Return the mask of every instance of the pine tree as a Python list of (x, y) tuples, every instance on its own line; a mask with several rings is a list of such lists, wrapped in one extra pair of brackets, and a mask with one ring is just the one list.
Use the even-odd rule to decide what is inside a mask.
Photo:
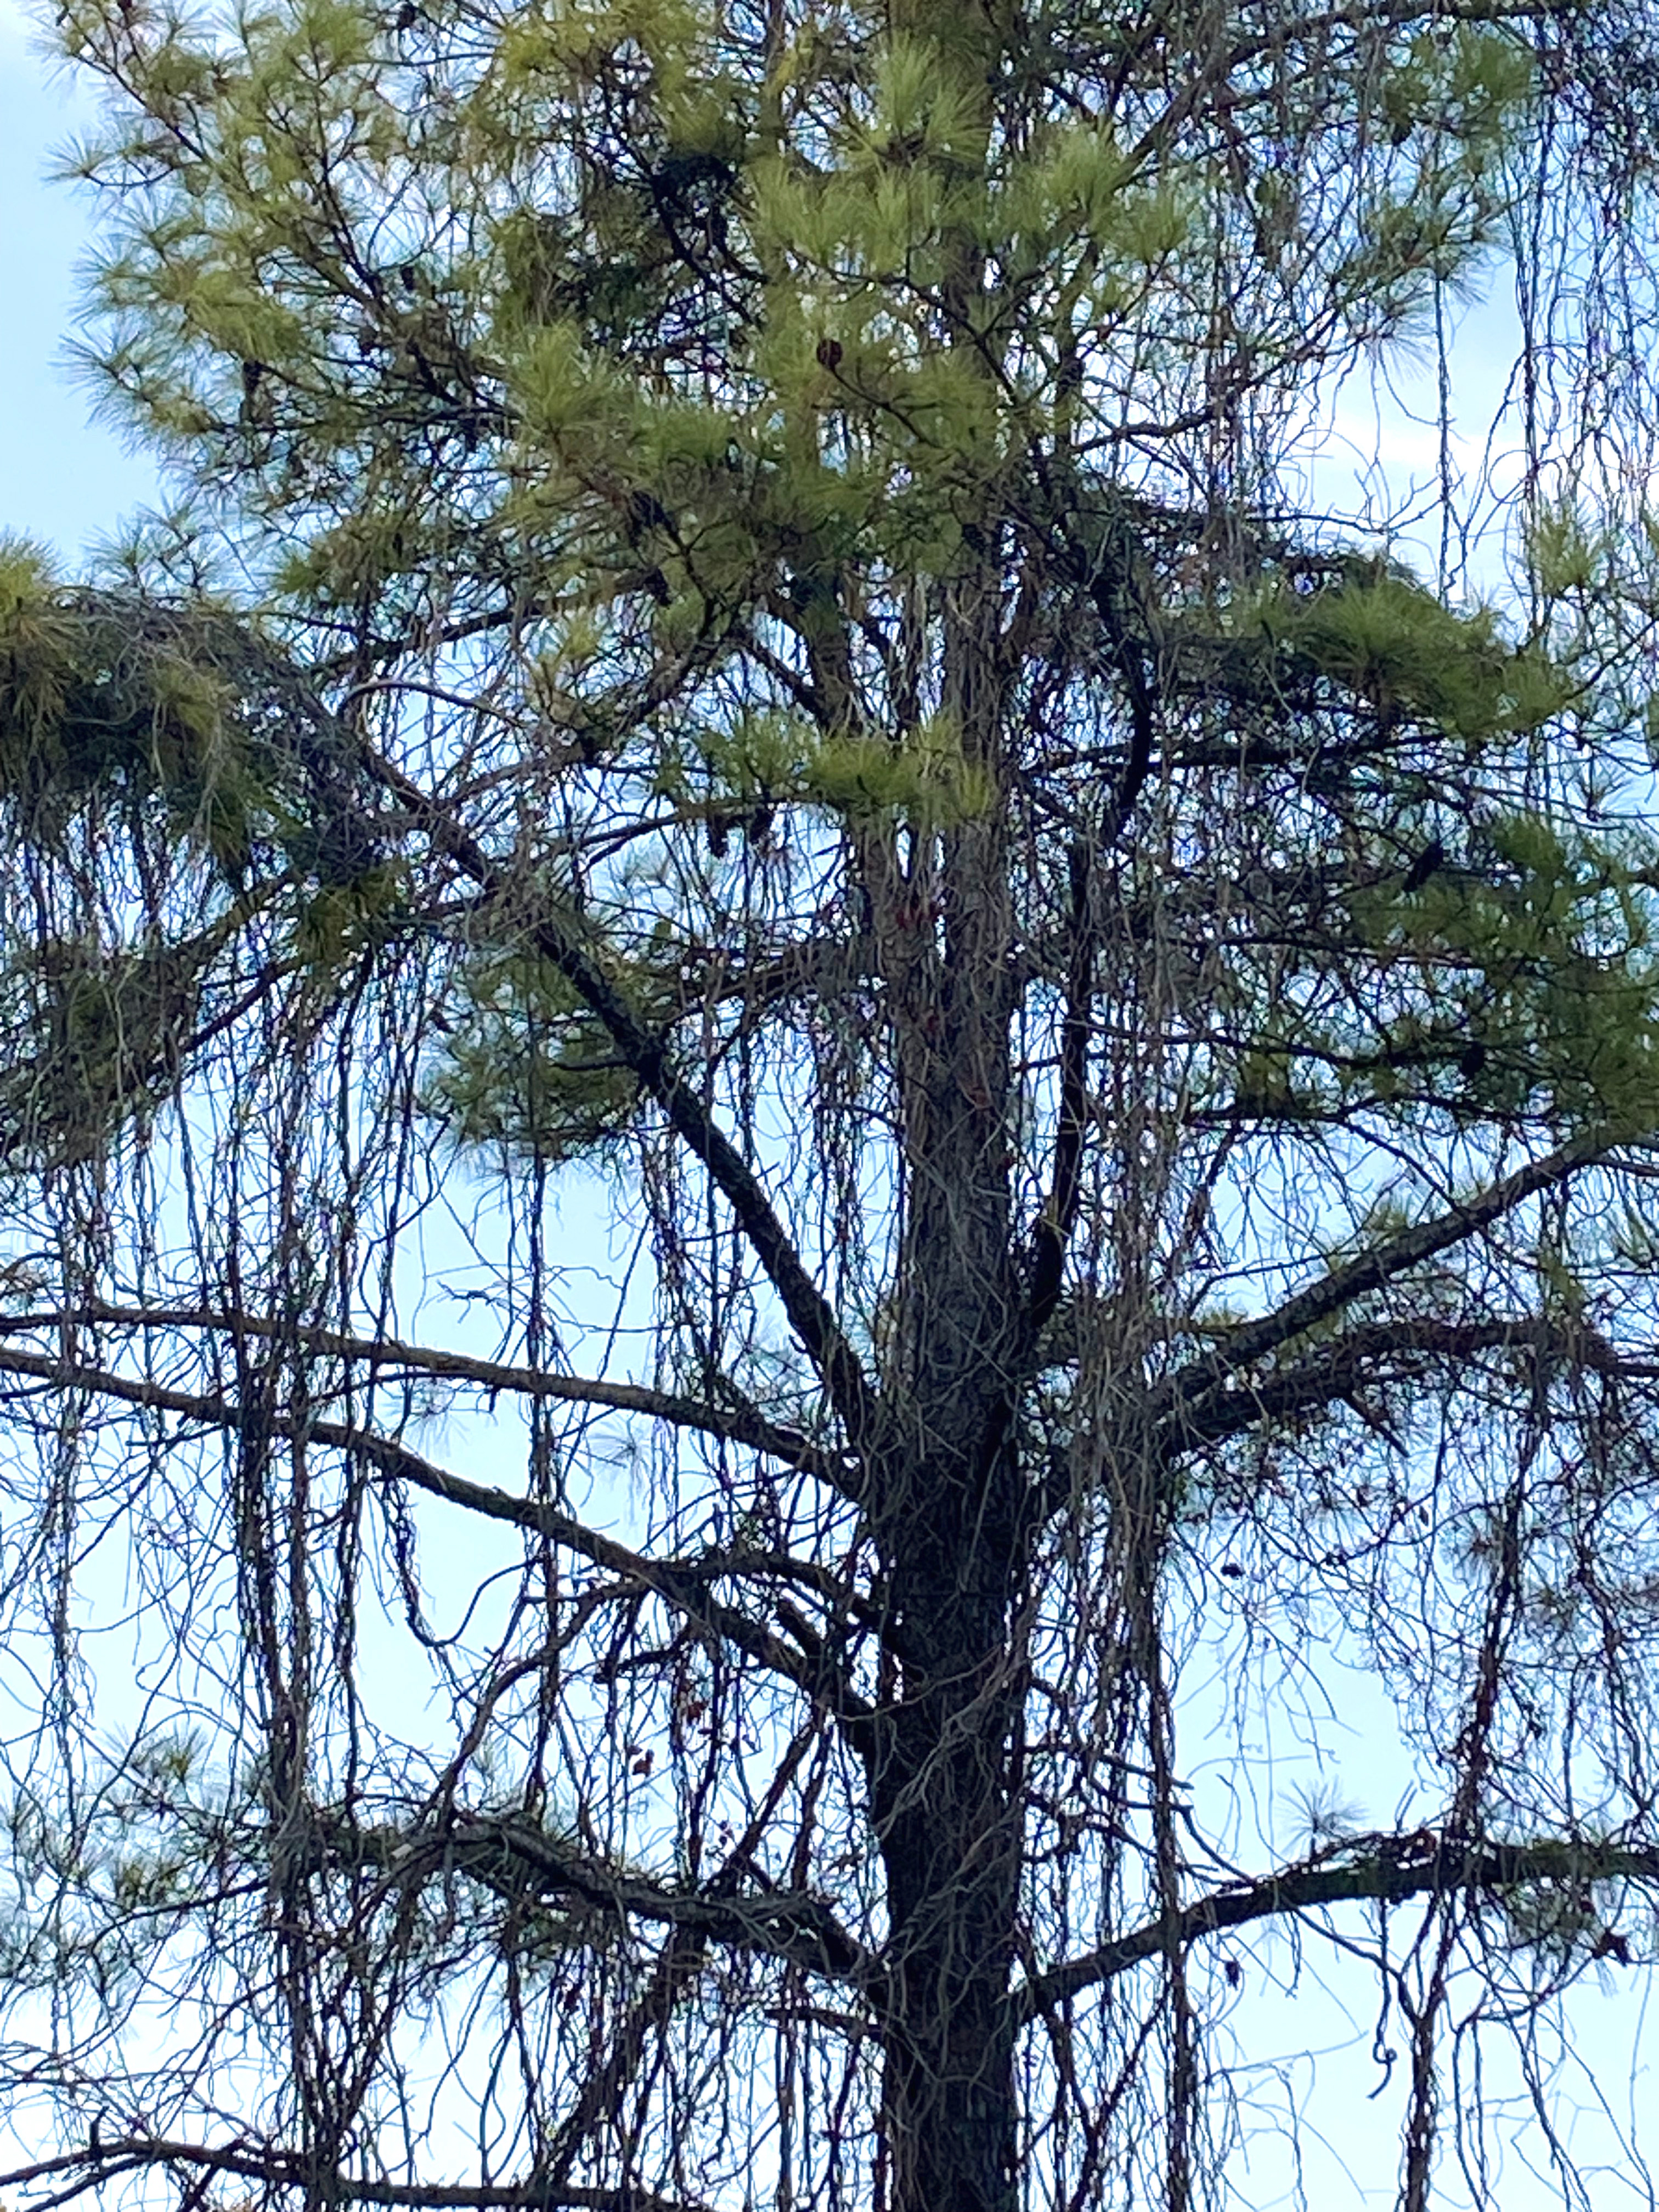
[[(1654, 51), (1641, 18), (1563, 4), (720, 4), (709, 0), (292, 0), (227, 24), (152, 0), (62, 0), (61, 41), (107, 94), (105, 134), (70, 164), (110, 189), (86, 369), (170, 467), (179, 504), (78, 581), (15, 543), (0, 564), (0, 799), (16, 866), (0, 891), (8, 1690), (41, 1714), (10, 1746), (3, 2075), (25, 2202), (456, 2208), (878, 2207), (925, 2212), (1253, 2201), (1228, 2150), (1285, 2110), (1236, 2060), (1279, 1933), (1335, 1946), (1400, 2130), (1404, 2212), (1490, 2154), (1478, 2098), (1443, 2126), (1453, 2053), (1509, 2039), (1551, 2125), (1540, 2024), (1580, 1976), (1642, 1968), (1659, 1869), (1652, 1769), (1659, 991), (1646, 710), (1659, 531), (1644, 507)], [(1387, 374), (1511, 264), (1522, 309), (1520, 489), (1494, 515), (1442, 473), (1442, 569), (1361, 516), (1311, 513), (1321, 415), (1347, 378)], [(1293, 1835), (1260, 1767), (1260, 1716), (1364, 1666), (1395, 1705), (1417, 1794), (1393, 1827), (1316, 1800)], [(1511, 586), (1484, 602), (1451, 559), (1462, 522), (1508, 549)]]

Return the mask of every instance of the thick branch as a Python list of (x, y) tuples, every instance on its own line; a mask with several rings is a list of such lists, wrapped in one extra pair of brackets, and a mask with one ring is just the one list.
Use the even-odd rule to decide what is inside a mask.
[(1587, 1135), (1537, 1160), (1448, 1211), (1414, 1225), (1324, 1275), (1266, 1316), (1233, 1328), (1214, 1350), (1171, 1376), (1153, 1396), (1151, 1413), (1160, 1422), (1176, 1421), (1231, 1375), (1340, 1313), (1346, 1306), (1470, 1237), (1544, 1190), (1555, 1187), (1574, 1172), (1606, 1157), (1617, 1140), (1604, 1134)]
[(1626, 1359), (1605, 1337), (1582, 1327), (1568, 1328), (1523, 1315), (1475, 1322), (1405, 1319), (1366, 1324), (1254, 1383), (1229, 1388), (1218, 1384), (1167, 1417), (1177, 1450), (1219, 1443), (1267, 1419), (1291, 1416), (1332, 1405), (1370, 1383), (1397, 1380), (1434, 1363), (1464, 1362), (1488, 1352), (1527, 1349), (1601, 1373), (1632, 1380), (1654, 1380), (1659, 1368), (1651, 1361)]
[[(854, 1745), (864, 1743), (872, 1709), (847, 1686), (844, 1670), (827, 1644), (804, 1656), (738, 1610), (713, 1598), (706, 1587), (710, 1578), (735, 1571), (729, 1558), (687, 1562), (652, 1560), (547, 1504), (471, 1482), (433, 1464), (403, 1444), (362, 1428), (312, 1418), (295, 1419), (274, 1411), (260, 1419), (267, 1434), (355, 1455), (394, 1479), (480, 1514), (532, 1532), (656, 1594), (701, 1630), (736, 1647), (768, 1669), (787, 1679), (832, 1716)], [(222, 1397), (182, 1391), (147, 1379), (82, 1366), (44, 1354), (0, 1350), (0, 1376), (8, 1373), (174, 1415), (222, 1430), (240, 1431), (245, 1423), (240, 1407)]]
[[(196, 2144), (160, 2137), (126, 2136), (0, 2173), (0, 2186), (18, 2188), (59, 2179), (64, 2185), (31, 2201), (31, 2212), (46, 2212), (128, 2173), (157, 2167), (228, 2176), (302, 2191), (315, 2185), (315, 2160), (283, 2147), (262, 2148), (240, 2138), (224, 2145)], [(599, 2189), (565, 2185), (550, 2192), (545, 2181), (478, 2187), (440, 2183), (399, 2183), (332, 2173), (328, 2177), (330, 2198), (339, 2204), (410, 2209), (410, 2212), (544, 2212), (568, 2207), (572, 2212), (704, 2212), (692, 2201), (665, 2197), (636, 2187)]]
[(1302, 1863), (1253, 1882), (1212, 1893), (1170, 1918), (1161, 1917), (1029, 1980), (1014, 1996), (1021, 2021), (1143, 1963), (1209, 1934), (1310, 1909), (1368, 1900), (1398, 1901), (1417, 1896), (1463, 1893), (1492, 1896), (1529, 1885), (1625, 1881), (1659, 1884), (1659, 1850), (1552, 1840), (1526, 1844), (1471, 1844), (1425, 1830), (1410, 1834), (1366, 1837), (1344, 1848), (1340, 1858)]
[(318, 1817), (318, 1854), (329, 1863), (381, 1871), (388, 1886), (403, 1887), (434, 1875), (465, 1875), (512, 1903), (564, 1899), (593, 1907), (624, 1924), (635, 1918), (693, 1932), (715, 1942), (780, 1960), (863, 1990), (878, 1987), (881, 1970), (872, 1954), (843, 1928), (823, 1901), (805, 1891), (732, 1893), (729, 1888), (672, 1888), (636, 1872), (609, 1864), (541, 1826), (508, 1815), (457, 1810), (416, 1834), (394, 1826), (369, 1829)]
[[(422, 1490), (484, 1516), (533, 1530), (653, 1591), (696, 1625), (744, 1652), (767, 1668), (791, 1681), (838, 1720), (852, 1741), (863, 1745), (872, 1710), (847, 1684), (844, 1670), (826, 1645), (803, 1656), (738, 1610), (713, 1599), (706, 1586), (711, 1578), (733, 1571), (727, 1555), (707, 1560), (659, 1562), (648, 1559), (538, 1501), (527, 1500), (466, 1480), (377, 1437), (342, 1446), (380, 1456), (387, 1472)], [(329, 1441), (320, 1426), (311, 1432)]]
[[(703, 1163), (728, 1204), (817, 1370), (854, 1449), (866, 1450), (875, 1440), (877, 1400), (858, 1358), (769, 1202), (756, 1173), (726, 1135), (700, 1096), (672, 1065), (666, 1038), (644, 1023), (605, 971), (578, 925), (556, 905), (544, 904), (529, 929), (537, 950), (562, 974), (609, 1035), (623, 1060), (695, 1156)], [(508, 900), (516, 887), (447, 810), (391, 763), (369, 756), (373, 771), (405, 802), (434, 843), (452, 858), (488, 899)]]
[(266, 1317), (204, 1309), (128, 1307), (93, 1300), (75, 1310), (0, 1316), (0, 1337), (88, 1322), (139, 1329), (217, 1332), (234, 1337), (282, 1339), (317, 1355), (476, 1385), (492, 1393), (505, 1393), (644, 1415), (757, 1450), (816, 1476), (845, 1492), (854, 1486), (853, 1470), (847, 1462), (823, 1452), (799, 1431), (769, 1422), (750, 1407), (718, 1406), (642, 1386), (491, 1361), (441, 1348), (416, 1346), (386, 1337), (356, 1338), (321, 1328), (274, 1322)]

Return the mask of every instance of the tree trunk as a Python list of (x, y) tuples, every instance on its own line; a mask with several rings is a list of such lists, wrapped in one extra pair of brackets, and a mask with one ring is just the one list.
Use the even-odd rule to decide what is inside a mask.
[[(1014, 1763), (1021, 1689), (1011, 1678), (1005, 1632), (1013, 1563), (1010, 1550), (991, 1562), (982, 1534), (976, 1568), (994, 1565), (1001, 1589), (960, 1589), (935, 1620), (923, 1684), (892, 1712), (874, 1792), (877, 1832), (886, 1878), (890, 1984), (884, 2057), (884, 2130), (890, 2160), (890, 2212), (1015, 2212), (1017, 2123), (1009, 1985), (1018, 1908), (1019, 1815)], [(917, 1566), (929, 1580), (943, 1559), (938, 1530), (917, 1531)], [(903, 1608), (913, 1639), (922, 1625), (919, 1608)]]
[(1030, 1339), (1030, 1295), (1017, 1251), (1011, 1176), (1015, 936), (1005, 805), (1000, 565), (994, 532), (976, 532), (976, 555), (940, 596), (942, 701), (969, 763), (994, 786), (995, 802), (910, 843), (903, 862), (890, 836), (866, 840), (861, 869), (882, 964), (904, 1136), (902, 1310), (886, 1381), (890, 1426), (872, 1490), (872, 1521), (904, 1662), (902, 1695), (880, 1717), (870, 1777), (873, 1831), (884, 1869), (889, 1924), (883, 2111), (891, 2212), (1016, 2212), (1018, 2130), (1010, 1978), (1016, 1942), (1021, 1831), (1018, 1755), (1025, 1681), (1014, 1626), (1030, 1537), (1012, 1430)]

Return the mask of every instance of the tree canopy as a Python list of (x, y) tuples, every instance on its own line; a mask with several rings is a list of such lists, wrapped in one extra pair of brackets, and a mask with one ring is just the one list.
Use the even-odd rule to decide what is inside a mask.
[[(1397, 2133), (1401, 2212), (1477, 2200), (1532, 2158), (1584, 2203), (1553, 2069), (1573, 1984), (1645, 1972), (1654, 1955), (1659, 1085), (1652, 237), (1659, 48), (1644, 11), (1565, 0), (1315, 6), (1279, 0), (289, 0), (227, 18), (163, 0), (59, 0), (58, 41), (103, 88), (103, 130), (66, 163), (107, 199), (82, 361), (104, 404), (165, 461), (175, 500), (80, 577), (15, 540), (0, 557), (0, 1305), (9, 1900), (0, 1917), (0, 2069), (21, 2201), (617, 2212), (1257, 2205), (1249, 2155), (1277, 2127), (1294, 2178), (1305, 2111), (1249, 2051), (1275, 1984), (1328, 1972), (1355, 2021), (1376, 2110)], [(1483, 454), (1453, 437), (1455, 329), (1479, 299), (1515, 301), (1515, 366)], [(1388, 1715), (1372, 1763), (1397, 1812), (1310, 1788), (1291, 1817), (1273, 1747)], [(1437, 381), (1426, 473), (1336, 449), (1415, 357)], [(1533, 2106), (1518, 2152), (1483, 2086), (1504, 2080)], [(1640, 2180), (1640, 2140), (1611, 2118), (1597, 2160)]]

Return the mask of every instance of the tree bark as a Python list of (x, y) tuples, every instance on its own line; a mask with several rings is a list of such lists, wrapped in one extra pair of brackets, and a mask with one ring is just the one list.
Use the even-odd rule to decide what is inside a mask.
[[(872, 1789), (874, 1824), (884, 1869), (890, 1921), (883, 2126), (891, 2160), (889, 2205), (899, 2212), (1015, 2212), (1018, 2117), (1013, 2066), (1016, 2025), (1011, 1992), (1018, 1887), (1020, 1817), (1016, 1767), (1022, 1685), (1010, 1662), (1007, 1630), (1020, 1547), (1014, 1530), (985, 1526), (972, 1553), (959, 1515), (939, 1515), (933, 1527), (916, 1526), (911, 1558), (895, 1582), (907, 1633), (922, 1646), (925, 1673), (883, 1727)], [(972, 1564), (970, 1574), (952, 1574), (954, 1562)]]

